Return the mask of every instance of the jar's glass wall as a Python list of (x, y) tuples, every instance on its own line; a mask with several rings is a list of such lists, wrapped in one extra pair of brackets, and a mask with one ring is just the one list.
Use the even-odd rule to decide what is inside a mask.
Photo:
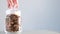
[(18, 10), (7, 10), (6, 13), (6, 17), (5, 21), (6, 29), (7, 32), (16, 32), (21, 31), (21, 12)]

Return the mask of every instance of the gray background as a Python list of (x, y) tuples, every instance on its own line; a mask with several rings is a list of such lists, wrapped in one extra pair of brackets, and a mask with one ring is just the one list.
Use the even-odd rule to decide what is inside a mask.
[[(20, 8), (19, 9), (21, 10), (22, 14), (22, 19), (23, 31), (36, 30), (48, 30), (60, 32), (60, 0), (19, 0), (20, 3), (19, 4)], [(6, 0), (0, 0), (0, 31), (3, 31), (4, 29), (4, 24), (5, 26), (4, 22), (5, 16), (5, 12), (7, 9), (7, 7)]]

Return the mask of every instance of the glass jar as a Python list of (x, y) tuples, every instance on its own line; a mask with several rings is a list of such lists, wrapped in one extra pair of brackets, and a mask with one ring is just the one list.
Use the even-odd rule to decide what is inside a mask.
[(8, 33), (9, 32), (21, 32), (21, 11), (16, 9), (8, 9), (6, 12), (6, 20), (5, 21), (6, 27), (5, 31)]

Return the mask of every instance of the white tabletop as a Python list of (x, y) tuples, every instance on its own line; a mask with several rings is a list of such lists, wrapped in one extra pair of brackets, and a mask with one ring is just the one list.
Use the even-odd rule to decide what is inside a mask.
[[(41, 30), (37, 31), (26, 31), (18, 34), (60, 34), (60, 33), (51, 31)], [(0, 34), (5, 34), (5, 32), (0, 32)]]

